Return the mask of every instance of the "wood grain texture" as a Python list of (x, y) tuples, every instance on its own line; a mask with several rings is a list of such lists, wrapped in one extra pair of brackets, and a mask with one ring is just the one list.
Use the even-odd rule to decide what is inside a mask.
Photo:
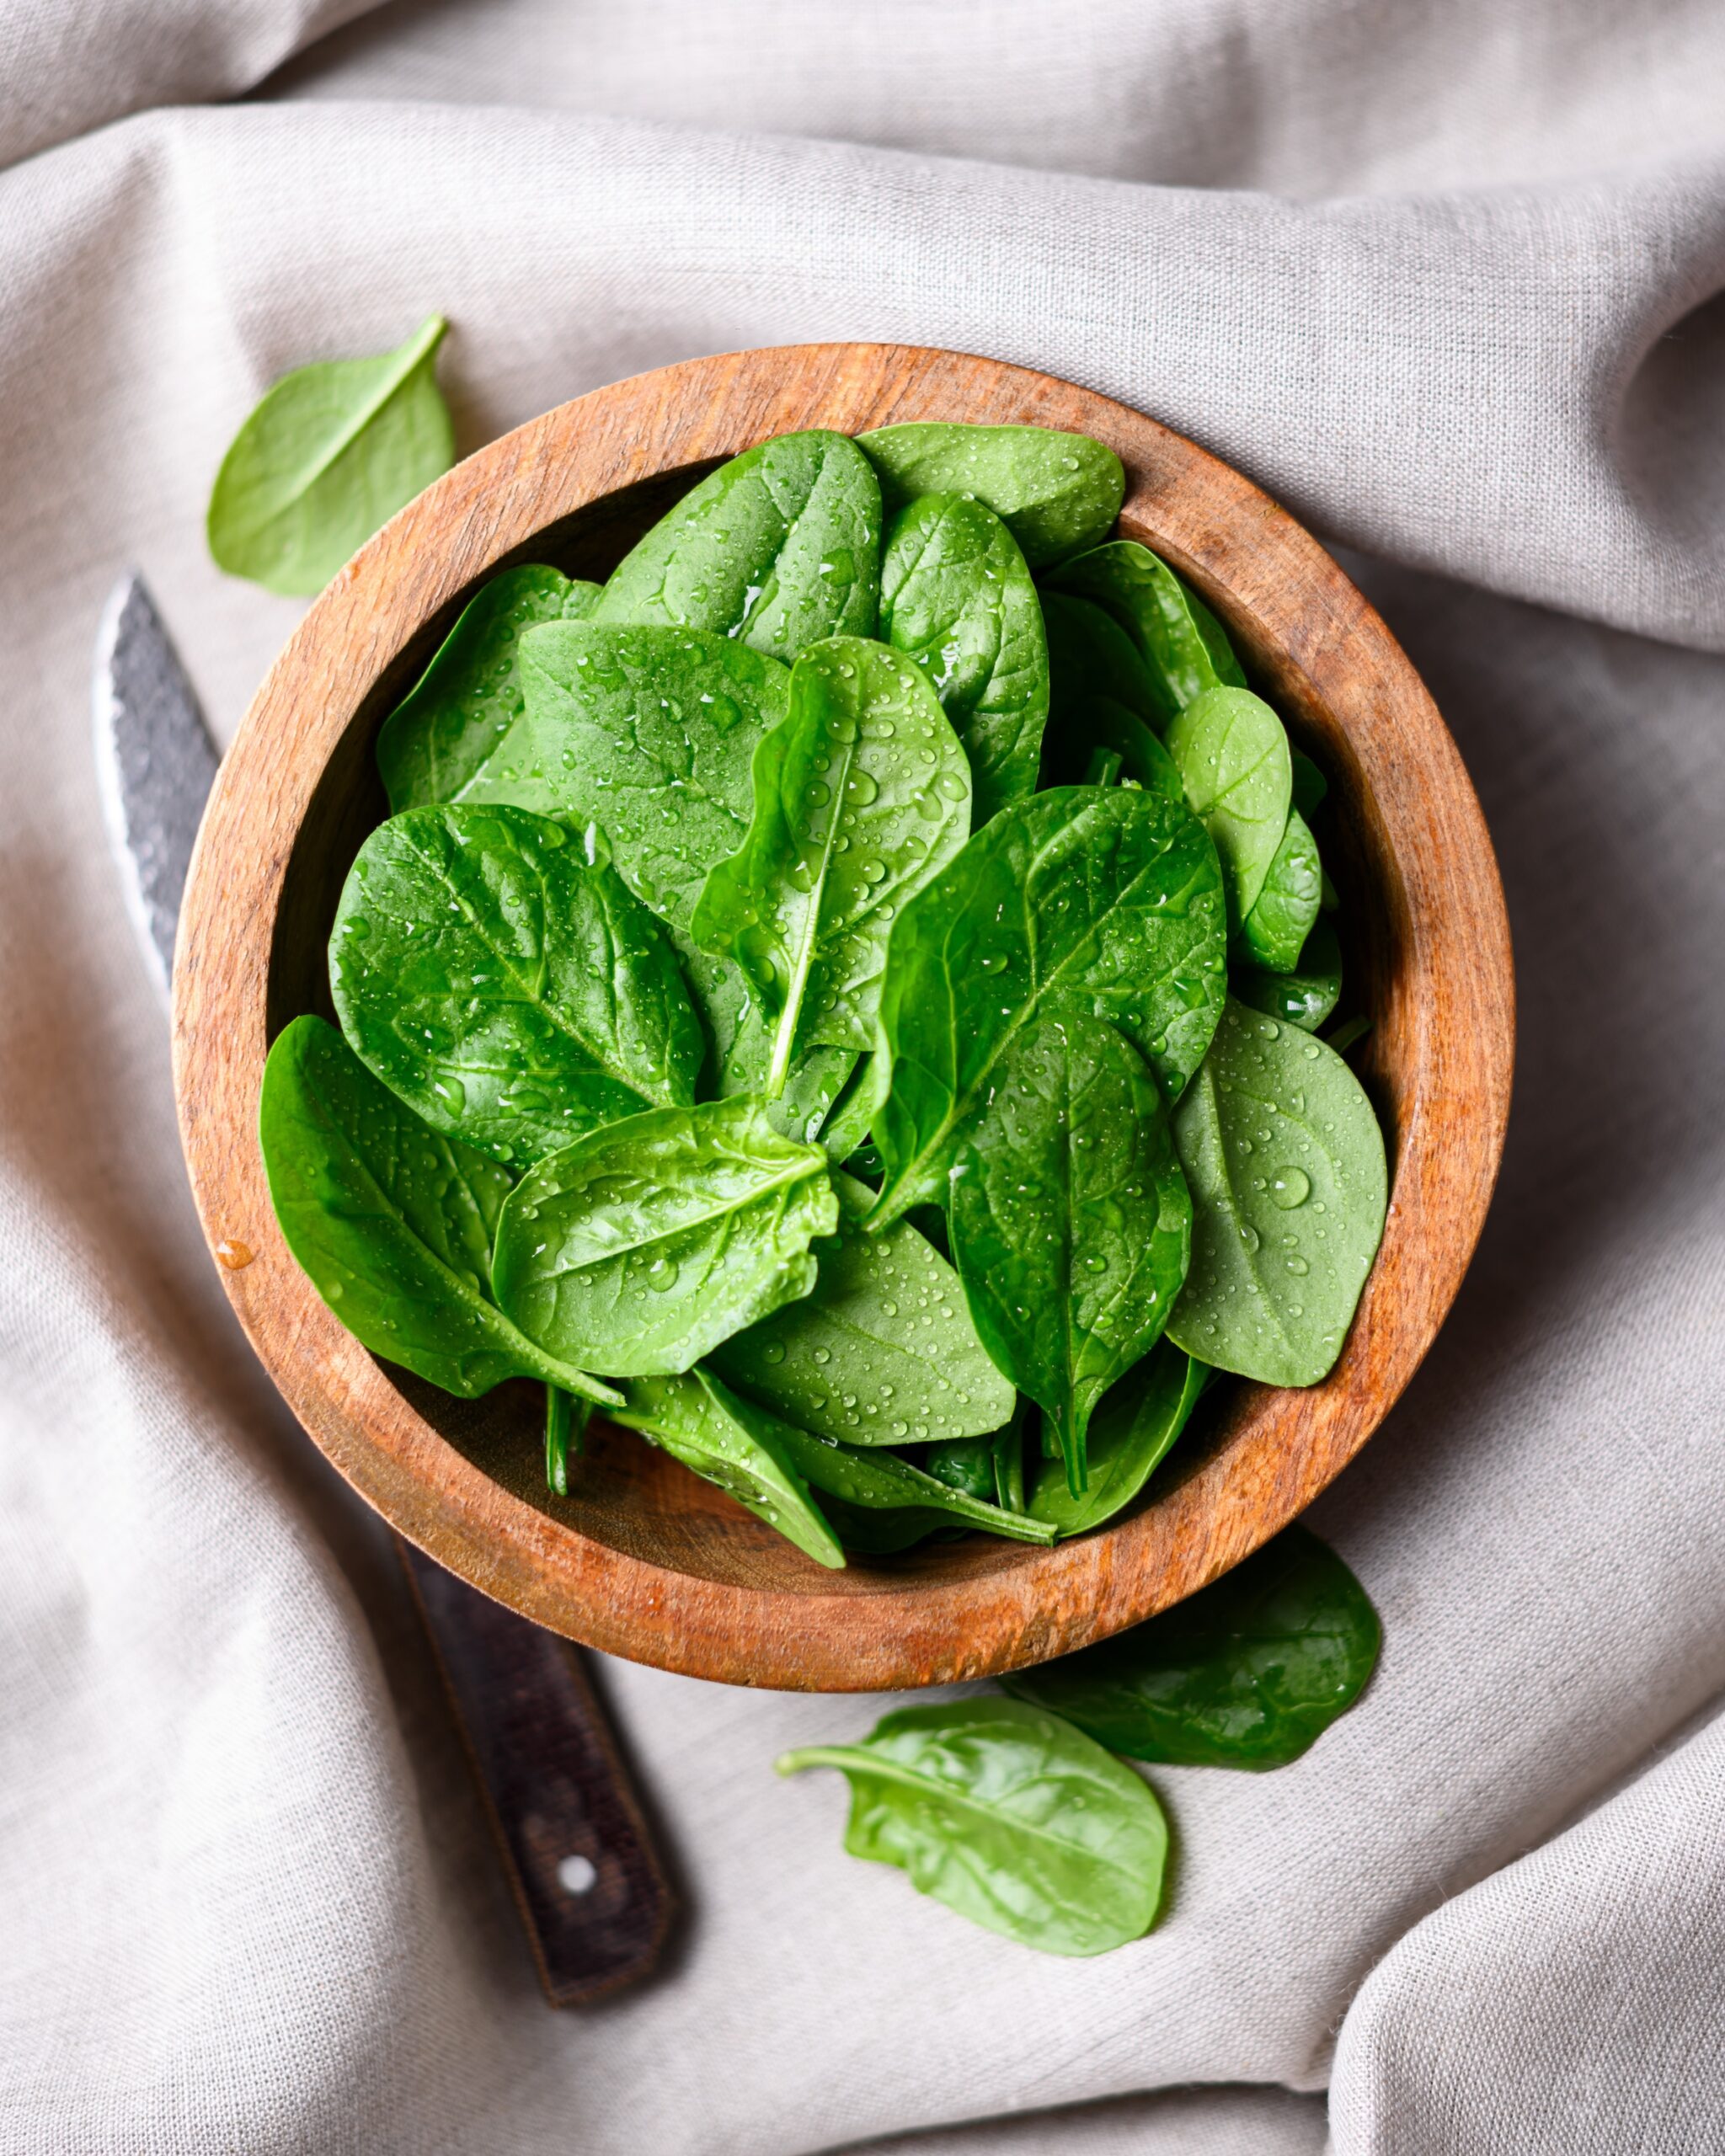
[[(987, 1675), (1079, 1647), (1183, 1598), (1248, 1553), (1300, 1511), (1364, 1444), (1406, 1385), (1452, 1303), (1480, 1232), (1501, 1157), (1513, 1066), (1514, 994), (1507, 921), (1490, 841), (1460, 755), (1421, 681), (1380, 618), (1325, 552), (1274, 501), (1194, 444), (1124, 406), (1045, 375), (953, 352), (849, 344), (756, 350), (672, 366), (581, 398), (506, 435), (454, 469), (384, 527), (317, 600), (265, 680), (221, 771), (200, 835), (182, 917), (175, 976), (175, 1079), (189, 1171), (210, 1244), (244, 1242), (256, 1262), (221, 1278), (256, 1349), (309, 1433), (349, 1481), (406, 1536), (478, 1588), (553, 1630), (617, 1654), (725, 1682), (823, 1690), (895, 1689)], [(371, 759), (376, 730), (481, 578), (523, 559), (602, 577), (636, 536), (715, 462), (775, 434), (817, 425), (848, 433), (912, 419), (1033, 423), (1087, 432), (1116, 448), (1129, 474), (1120, 526), (1186, 574), (1228, 627), (1247, 669), (1329, 776), (1347, 961), (1375, 1028), (1356, 1062), (1385, 1122), (1393, 1177), (1385, 1240), (1340, 1361), (1322, 1385), (1301, 1392), (1228, 1383), (1132, 1516), (1048, 1552), (977, 1537), (825, 1573), (713, 1488), (621, 1433), (600, 1430), (568, 1500), (542, 1489), (532, 1389), (505, 1385), (481, 1402), (459, 1402), (376, 1362), (322, 1304), (288, 1253), (271, 1214), (255, 1130), (268, 1042), (294, 1014), (328, 1008), (324, 950), (338, 889), (360, 841), (385, 808)]]

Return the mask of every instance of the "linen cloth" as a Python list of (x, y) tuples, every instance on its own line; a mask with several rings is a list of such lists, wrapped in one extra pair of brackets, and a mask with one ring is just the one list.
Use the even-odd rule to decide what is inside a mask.
[[(793, 2156), (878, 2136), (917, 2156), (1677, 2156), (1725, 2146), (1725, 1446), (1724, 1087), (1725, 23), (1712, 0), (644, 0), (631, 8), (501, 0), (382, 8), (307, 45), (351, 8), (287, 0), (8, 0), (0, 43), (0, 2148), (13, 2152)], [(383, 350), (435, 307), (455, 323), (442, 365), (466, 446), (601, 382), (699, 351), (830, 336), (948, 343), (1066, 373), (1194, 434), (1346, 546), (1456, 731), (1501, 852), (1522, 998), (1518, 1102), (1499, 1198), (1458, 1308), (1404, 1403), (1311, 1517), (1359, 1572), (1385, 1619), (1384, 1662), (1359, 1706), (1284, 1773), (1155, 1772), (1178, 1830), (1170, 1911), (1149, 1940), (1088, 1963), (1044, 1959), (979, 1932), (840, 1849), (840, 1785), (771, 1774), (782, 1746), (867, 1729), (877, 1703), (732, 1692), (611, 1662), (601, 1673), (658, 1812), (690, 1909), (660, 1979), (585, 2016), (544, 2010), (384, 1537), (288, 1422), (231, 1323), (183, 1188), (161, 1017), (134, 948), (102, 835), (85, 716), (94, 619), (119, 570), (144, 568), (224, 739), (298, 609), (219, 576), (201, 550), (201, 509), (222, 447), (267, 382), (302, 360)]]

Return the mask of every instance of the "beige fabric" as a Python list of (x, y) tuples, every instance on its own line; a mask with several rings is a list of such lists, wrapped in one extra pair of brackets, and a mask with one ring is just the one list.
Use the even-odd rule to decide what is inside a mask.
[[(772, 2156), (1189, 2083), (1326, 2084), (1338, 2156), (1618, 2155), (1713, 2147), (1725, 2110), (1717, 2015), (1725, 1942), (1715, 1738), (1681, 1733), (1725, 1685), (1720, 1097), (1725, 780), (1725, 24), (1698, 4), (1398, 8), (1315, 0), (1104, 7), (448, 4), (357, 25), (265, 104), (139, 114), (0, 173), (0, 2148), (8, 2150)], [(866, 1727), (873, 1703), (734, 1694), (613, 1663), (604, 1678), (665, 1820), (692, 1914), (661, 1982), (585, 2018), (542, 2010), (383, 1540), (287, 1422), (236, 1337), (183, 1194), (158, 1014), (105, 857), (88, 744), (88, 659), (101, 599), (129, 562), (147, 574), (224, 737), (297, 610), (217, 575), (200, 546), (207, 483), (238, 419), (287, 365), (394, 342), (433, 306), (455, 322), (444, 368), (468, 444), (595, 383), (685, 353), (830, 334), (948, 342), (1053, 367), (1130, 399), (1234, 456), (1329, 532), (1405, 565), (1361, 568), (1455, 726), (1500, 845), (1518, 944), (1524, 1027), (1517, 1113), (1501, 1196), (1461, 1304), (1403, 1407), (1316, 1513), (1384, 1612), (1385, 1664), (1361, 1707), (1282, 1774), (1162, 1774), (1181, 1833), (1171, 1914), (1148, 1941), (1086, 1964), (1042, 1959), (980, 1934), (839, 1849), (839, 1786), (770, 1774), (783, 1743)], [(0, 29), (0, 140), (17, 145), (172, 93), (222, 96), (315, 14), (91, 5), (9, 9)], [(1316, 2102), (1220, 2091), (975, 2130), (972, 2148), (1311, 2151)], [(56, 22), (83, 39), (72, 98)]]

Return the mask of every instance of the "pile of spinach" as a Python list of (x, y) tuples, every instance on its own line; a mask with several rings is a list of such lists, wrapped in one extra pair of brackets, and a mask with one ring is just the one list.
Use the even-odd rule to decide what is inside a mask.
[[(824, 1566), (972, 1528), (1041, 1544), (1093, 1528), (1135, 1500), (1188, 1417), (1210, 1368), (1309, 1385), (1335, 1361), (1385, 1216), (1385, 1153), (1370, 1106), (1340, 1055), (1316, 1033), (1340, 995), (1340, 966), (1316, 839), (1325, 785), (1245, 679), (1220, 625), (1167, 566), (1136, 542), (1110, 538), (1124, 474), (1103, 445), (1039, 428), (918, 424), (771, 438), (713, 472), (644, 536), (601, 586), (530, 563), (486, 583), (381, 731), (377, 757), (393, 813), (363, 844), (341, 895), (329, 951), (335, 1027), (304, 1017), (275, 1043), (263, 1087), (263, 1148), (283, 1231), (318, 1289), (371, 1349), (463, 1395), (516, 1375), (547, 1385), (547, 1476), (563, 1493), (588, 1402), (721, 1485)], [(427, 374), (430, 334), (360, 382), (374, 429)]]

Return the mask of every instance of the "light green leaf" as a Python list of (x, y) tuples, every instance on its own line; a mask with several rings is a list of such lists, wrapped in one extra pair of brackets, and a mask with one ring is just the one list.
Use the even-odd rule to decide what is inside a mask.
[(1237, 967), (1230, 973), (1230, 992), (1245, 1005), (1306, 1031), (1315, 1032), (1327, 1022), (1339, 1000), (1343, 977), (1340, 945), (1333, 924), (1321, 918), (1306, 940), (1296, 969), (1288, 973), (1273, 973), (1250, 967)]
[(1254, 903), (1241, 925), (1240, 942), (1243, 955), (1258, 967), (1272, 973), (1290, 974), (1297, 969), (1306, 942), (1319, 916), (1322, 874), (1316, 840), (1297, 808), (1290, 808), (1284, 833)]
[(1206, 691), (1178, 714), (1168, 728), (1165, 744), (1182, 776), (1188, 803), (1210, 832), (1222, 862), (1231, 929), (1237, 926), (1256, 903), (1286, 830), (1291, 803), (1292, 770), (1288, 740), (1280, 720), (1268, 705), (1246, 690), (1227, 687)]

